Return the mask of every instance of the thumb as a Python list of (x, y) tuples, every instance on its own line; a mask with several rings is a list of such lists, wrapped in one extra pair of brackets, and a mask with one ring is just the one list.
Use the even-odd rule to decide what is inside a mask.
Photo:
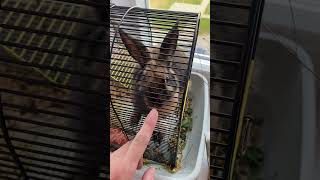
[(147, 169), (144, 174), (142, 178), (142, 180), (154, 180), (155, 171), (156, 171), (154, 167), (150, 167), (152, 168)]

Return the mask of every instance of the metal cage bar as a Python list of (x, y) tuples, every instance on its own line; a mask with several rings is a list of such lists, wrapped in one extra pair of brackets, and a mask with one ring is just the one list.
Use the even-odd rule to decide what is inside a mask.
[[(150, 143), (145, 154), (145, 158), (156, 162), (165, 164), (171, 168), (175, 168), (178, 154), (180, 129), (184, 108), (185, 99), (187, 95), (187, 87), (190, 76), (192, 63), (199, 27), (200, 15), (195, 13), (189, 13), (159, 10), (149, 9), (145, 9), (137, 7), (124, 7), (113, 5), (110, 12), (111, 22), (110, 28), (111, 68), (111, 76), (113, 84), (111, 86), (111, 117), (111, 127), (122, 129), (129, 139), (133, 138), (140, 128), (148, 111), (153, 107), (157, 108), (160, 114), (158, 123)], [(172, 84), (167, 86), (165, 77), (174, 76), (171, 80)], [(145, 54), (140, 59), (135, 56), (135, 53)], [(132, 123), (134, 120), (138, 121), (137, 124)], [(167, 99), (162, 101), (162, 97)]]
[(0, 141), (0, 179), (46, 179), (109, 179), (107, 152), (108, 140), (107, 136), (108, 102), (110, 94), (107, 89), (110, 65), (108, 57), (109, 44), (106, 27), (109, 23), (103, 19), (108, 12), (109, 5), (103, 0), (88, 1), (84, 0), (2, 0), (0, 11), (0, 72), (1, 122)]
[(211, 14), (213, 15), (211, 21), (211, 29), (213, 29), (211, 36), (211, 68), (210, 79), (212, 83), (210, 89), (212, 95), (210, 98), (211, 110), (210, 114), (211, 118), (211, 130), (210, 179), (232, 179), (231, 175), (233, 170), (233, 164), (236, 157), (237, 146), (236, 137), (241, 130), (238, 128), (239, 124), (240, 112), (243, 100), (244, 89), (247, 79), (247, 71), (249, 64), (254, 57), (254, 53), (257, 40), (264, 2), (264, 0), (252, 0), (250, 4), (245, 3), (241, 1), (223, 1), (213, 0), (211, 3)]

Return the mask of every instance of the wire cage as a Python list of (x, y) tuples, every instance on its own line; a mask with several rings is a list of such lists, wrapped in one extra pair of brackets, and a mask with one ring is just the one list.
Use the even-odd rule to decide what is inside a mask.
[(108, 112), (105, 107), (107, 103), (108, 81), (109, 73), (108, 69), (110, 61), (107, 57), (108, 48), (107, 22), (102, 19), (108, 7), (105, 1), (65, 0), (2, 0), (0, 11), (0, 126), (0, 179), (41, 179), (45, 180), (70, 179), (108, 179), (108, 173), (107, 144), (108, 140), (106, 132), (108, 124), (106, 120)]
[(264, 0), (213, 0), (211, 3), (211, 29), (213, 29), (211, 37), (211, 60), (210, 79), (211, 83), (210, 90), (210, 147), (210, 179), (218, 180), (221, 179), (233, 179), (233, 173), (237, 155), (237, 151), (239, 144), (239, 137), (241, 137), (243, 113), (245, 106), (247, 88), (249, 81), (248, 73), (254, 58), (256, 43), (258, 36), (260, 23), (264, 4)]
[(184, 110), (184, 105), (187, 94), (187, 89), (190, 76), (193, 57), (196, 43), (199, 24), (199, 14), (195, 13), (191, 13), (146, 9), (135, 7), (126, 7), (111, 5), (110, 14), (110, 32), (111, 70), (111, 128), (117, 128), (122, 130), (126, 135), (129, 140), (133, 138), (141, 127), (148, 112), (153, 108), (157, 109), (160, 117), (150, 143), (144, 155), (145, 158), (156, 162), (164, 164), (172, 168), (176, 167), (176, 163), (179, 145), (179, 137), (181, 122)]

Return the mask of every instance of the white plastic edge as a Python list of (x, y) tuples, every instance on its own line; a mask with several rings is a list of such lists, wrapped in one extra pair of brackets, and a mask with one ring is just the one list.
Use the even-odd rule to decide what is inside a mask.
[(185, 177), (185, 179), (196, 179), (197, 177), (200, 173), (201, 169), (202, 159), (205, 148), (205, 141), (206, 143), (205, 134), (208, 134), (205, 131), (209, 125), (210, 120), (209, 109), (209, 101), (208, 82), (204, 76), (199, 73), (193, 72), (191, 73), (194, 75), (196, 75), (203, 79), (204, 83), (204, 95), (205, 99), (204, 100), (204, 113), (203, 128), (202, 126), (203, 131), (202, 132), (201, 141), (198, 154), (197, 157), (197, 159), (195, 167), (192, 172), (189, 176)]
[[(317, 159), (315, 159), (316, 155), (316, 139), (317, 131), (316, 127), (317, 123), (316, 114), (316, 98), (315, 83), (315, 79), (311, 73), (305, 67), (301, 67), (302, 81), (302, 121), (303, 119), (302, 127), (301, 150), (300, 180), (312, 179), (316, 177), (316, 163)], [(314, 66), (311, 58), (307, 52), (303, 47), (291, 40), (284, 37), (280, 35), (275, 36), (270, 33), (262, 32), (264, 33), (260, 33), (260, 38), (267, 39), (280, 42), (285, 47), (294, 51), (297, 49), (297, 55), (300, 60), (313, 72)]]

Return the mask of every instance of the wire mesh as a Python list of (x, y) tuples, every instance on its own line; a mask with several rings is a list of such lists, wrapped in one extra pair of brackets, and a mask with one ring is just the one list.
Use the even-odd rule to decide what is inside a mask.
[(232, 179), (231, 175), (233, 170), (233, 163), (236, 153), (236, 137), (238, 130), (238, 124), (240, 117), (240, 111), (242, 103), (242, 98), (247, 76), (247, 70), (249, 63), (254, 57), (254, 52), (262, 13), (262, 9), (264, 4), (264, 0), (213, 0), (211, 3), (211, 29), (213, 29), (211, 40), (211, 61), (210, 78), (211, 82), (210, 91), (210, 118), (211, 116), (210, 129), (210, 179)]
[(0, 142), (0, 179), (43, 179), (47, 180), (66, 179), (108, 179), (107, 142), (107, 113), (106, 109), (107, 100), (108, 70), (109, 66), (107, 56), (108, 49), (107, 36), (106, 22), (101, 20), (99, 13), (105, 13), (95, 8), (98, 6), (107, 8), (108, 6), (101, 1), (45, 0), (2, 0), (0, 11), (0, 72), (1, 112), (0, 121), (1, 125)]
[(160, 117), (150, 143), (144, 155), (147, 159), (162, 163), (172, 168), (176, 166), (178, 148), (180, 125), (186, 96), (186, 88), (188, 84), (199, 24), (199, 14), (158, 10), (144, 9), (136, 7), (130, 7), (112, 6), (110, 13), (111, 21), (110, 27), (111, 75), (111, 128), (121, 128), (130, 140), (133, 138), (141, 127), (147, 114), (152, 108), (156, 108), (159, 112)]

